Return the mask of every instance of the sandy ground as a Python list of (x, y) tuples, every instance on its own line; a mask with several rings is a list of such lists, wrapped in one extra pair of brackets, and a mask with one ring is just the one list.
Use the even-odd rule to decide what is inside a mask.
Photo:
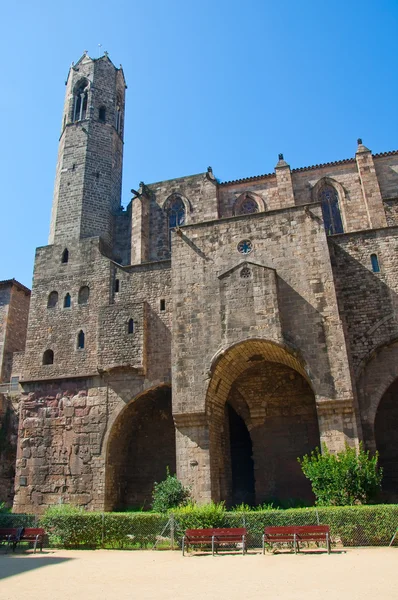
[(0, 556), (0, 600), (31, 598), (42, 600), (123, 600), (216, 599), (241, 600), (260, 599), (307, 600), (320, 599), (381, 600), (398, 599), (398, 548), (376, 548), (372, 549), (351, 549), (341, 552), (336, 550), (330, 555), (317, 551), (296, 555), (284, 552), (276, 555), (250, 553), (246, 556), (229, 554), (215, 556), (200, 554), (194, 554), (184, 557), (178, 551), (114, 551), (110, 550), (82, 551), (51, 550), (35, 554), (29, 552), (5, 555), (2, 549)]

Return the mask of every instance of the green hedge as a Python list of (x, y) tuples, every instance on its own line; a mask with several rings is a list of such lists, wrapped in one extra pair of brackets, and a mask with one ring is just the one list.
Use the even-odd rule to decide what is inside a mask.
[[(189, 506), (173, 511), (174, 536), (176, 544), (180, 543), (182, 536), (186, 528), (223, 527), (247, 527), (249, 534), (248, 544), (252, 547), (260, 547), (261, 537), (265, 526), (319, 524), (330, 524), (333, 542), (346, 546), (359, 546), (388, 545), (398, 525), (398, 505), (373, 505), (361, 506), (304, 508), (300, 509), (249, 511), (244, 510), (229, 512), (221, 505), (212, 504), (199, 507)], [(170, 515), (166, 515), (148, 512), (136, 513), (105, 513), (87, 512), (71, 507), (63, 506), (50, 509), (39, 521), (48, 533), (51, 544), (64, 547), (109, 548), (146, 548), (156, 546), (171, 547)], [(0, 514), (0, 527), (33, 526), (38, 524), (34, 515)]]
[(26, 514), (0, 513), (0, 528), (33, 527), (37, 526), (38, 518), (34, 515)]

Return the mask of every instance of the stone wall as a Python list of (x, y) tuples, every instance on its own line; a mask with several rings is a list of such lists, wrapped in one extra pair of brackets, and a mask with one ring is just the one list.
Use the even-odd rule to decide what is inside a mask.
[(11, 377), (13, 358), (13, 353), (24, 349), (26, 340), (28, 315), (29, 311), (30, 295), (30, 290), (13, 280), (6, 282), (0, 283), (0, 382), (9, 382)]
[(9, 396), (4, 394), (0, 394), (0, 503), (5, 503), (8, 508), (12, 506), (14, 494), (14, 482), (18, 432), (18, 422), (19, 400), (19, 396)]

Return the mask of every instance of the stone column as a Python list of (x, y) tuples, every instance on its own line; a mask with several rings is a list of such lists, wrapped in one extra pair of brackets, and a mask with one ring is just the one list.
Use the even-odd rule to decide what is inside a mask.
[(362, 144), (362, 140), (358, 138), (358, 146), (356, 154), (356, 159), (362, 190), (364, 201), (366, 206), (370, 229), (377, 228), (386, 227), (387, 223), (380, 189), (376, 173), (372, 154), (370, 150)]
[(336, 400), (317, 397), (316, 401), (321, 447), (324, 443), (331, 452), (338, 452), (344, 449), (346, 444), (354, 447), (358, 447), (359, 441), (353, 400)]
[(279, 160), (275, 168), (277, 183), (278, 193), (280, 208), (284, 208), (296, 205), (295, 204), (292, 180), (290, 167), (283, 157), (283, 154), (279, 154)]
[(211, 501), (211, 481), (210, 464), (209, 441), (209, 429), (206, 415), (203, 413), (189, 413), (185, 414), (173, 414), (176, 430), (176, 437), (177, 477), (181, 480), (183, 484), (191, 488), (193, 498), (200, 503), (206, 503)]
[(131, 264), (140, 264), (147, 261), (149, 257), (149, 199), (141, 193), (133, 199), (132, 206), (131, 241)]

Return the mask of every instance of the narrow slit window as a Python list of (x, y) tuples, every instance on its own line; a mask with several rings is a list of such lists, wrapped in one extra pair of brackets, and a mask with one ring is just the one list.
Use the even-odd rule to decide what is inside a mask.
[(43, 357), (42, 364), (45, 365), (52, 365), (54, 361), (54, 354), (52, 350), (50, 349), (48, 349), (44, 352)]
[(119, 279), (115, 279), (114, 289), (115, 293), (118, 293), (120, 289), (120, 283)]
[(84, 349), (85, 345), (85, 335), (83, 331), (84, 330), (80, 330), (78, 334), (77, 341), (77, 348), (80, 349)]
[(166, 304), (165, 299), (161, 299), (160, 302), (160, 311), (165, 311), (166, 307)]
[(69, 257), (69, 253), (67, 248), (65, 248), (62, 254), (61, 261), (63, 263), (68, 263)]
[(380, 267), (378, 259), (377, 254), (371, 254), (371, 263), (373, 272), (377, 272), (376, 273), (380, 272)]
[(135, 324), (133, 319), (130, 319), (128, 322), (128, 334), (133, 334), (135, 330)]
[(64, 298), (64, 308), (70, 308), (71, 306), (71, 297), (69, 293), (67, 293)]
[(106, 108), (104, 107), (100, 107), (99, 110), (99, 121), (103, 123), (105, 123), (106, 119)]

